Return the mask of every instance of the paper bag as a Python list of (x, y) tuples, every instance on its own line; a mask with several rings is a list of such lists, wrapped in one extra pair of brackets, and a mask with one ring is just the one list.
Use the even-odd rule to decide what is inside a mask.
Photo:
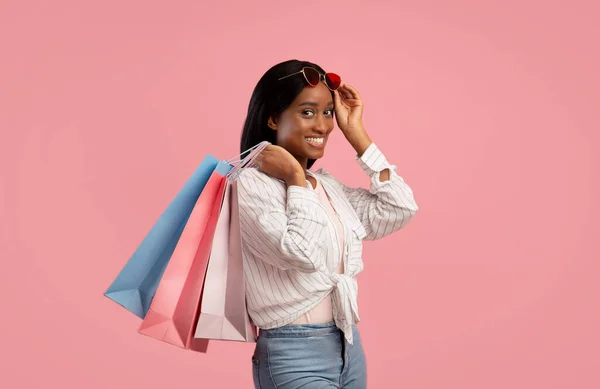
[(246, 305), (244, 271), (242, 258), (239, 213), (237, 195), (237, 183), (228, 181), (226, 187), (222, 206), (217, 223), (200, 306), (200, 313), (195, 332), (195, 338), (251, 342), (255, 342), (257, 330), (252, 324), (248, 315)]
[(105, 293), (105, 296), (111, 299), (139, 317), (144, 318), (150, 306), (164, 272), (195, 204), (218, 163), (217, 159), (211, 155), (207, 155), (149, 232)]
[(155, 297), (145, 318), (139, 329), (141, 333), (183, 348), (199, 351), (205, 351), (207, 342), (199, 342), (193, 338), (193, 331), (197, 321), (199, 304), (214, 235), (222, 203), (226, 182), (225, 174), (232, 168), (227, 162), (221, 162), (212, 174), (196, 204), (158, 287)]

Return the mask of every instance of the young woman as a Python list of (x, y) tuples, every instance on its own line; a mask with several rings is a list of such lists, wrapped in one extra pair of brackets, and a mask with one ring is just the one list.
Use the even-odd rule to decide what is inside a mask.
[[(366, 388), (366, 362), (356, 324), (359, 320), (356, 276), (363, 268), (361, 241), (379, 239), (405, 226), (418, 209), (411, 190), (373, 142), (362, 124), (363, 103), (355, 88), (342, 84), (339, 77), (312, 63), (293, 60), (274, 65), (259, 81), (251, 98), (241, 141), (242, 152), (266, 140), (271, 143), (255, 160), (258, 169), (245, 169), (237, 179), (247, 300), (250, 317), (260, 331), (252, 361), (255, 388), (267, 389), (310, 388)], [(316, 160), (322, 157), (330, 134), (334, 129), (334, 120), (357, 154), (356, 160), (370, 181), (370, 190), (349, 188), (322, 169), (313, 172), (309, 170)]]

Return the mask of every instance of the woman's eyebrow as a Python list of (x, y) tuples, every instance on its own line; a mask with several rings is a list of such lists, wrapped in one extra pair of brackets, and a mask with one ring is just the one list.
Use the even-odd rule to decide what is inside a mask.
[[(298, 106), (302, 106), (306, 105), (316, 107), (318, 107), (319, 104), (316, 102), (310, 101), (306, 101), (304, 102), (299, 104)], [(329, 106), (334, 105), (333, 101), (329, 101), (327, 105)]]

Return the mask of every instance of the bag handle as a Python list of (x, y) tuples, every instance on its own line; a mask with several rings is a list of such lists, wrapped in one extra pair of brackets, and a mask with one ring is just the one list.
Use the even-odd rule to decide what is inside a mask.
[[(253, 166), (254, 161), (259, 154), (271, 143), (267, 141), (264, 141), (241, 153), (238, 157), (246, 153), (250, 152), (250, 154), (244, 158), (239, 161), (234, 162), (235, 164), (233, 168), (227, 175), (227, 178), (233, 181), (235, 181), (241, 172), (243, 168), (248, 168)], [(229, 163), (233, 162), (228, 161)]]
[(228, 160), (225, 161), (232, 165), (235, 165), (243, 161), (246, 158), (241, 158), (241, 156), (256, 149), (256, 148), (261, 147), (262, 143), (265, 143), (263, 142), (260, 143), (256, 145)]

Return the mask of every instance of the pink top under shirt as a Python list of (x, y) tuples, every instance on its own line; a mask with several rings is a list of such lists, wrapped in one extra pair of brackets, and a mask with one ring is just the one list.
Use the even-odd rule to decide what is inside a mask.
[[(330, 292), (320, 303), (293, 322), (292, 324), (317, 324), (330, 322), (334, 320), (333, 313), (333, 306)], [(342, 254), (339, 265), (335, 270), (335, 273), (342, 274), (344, 270), (343, 262), (344, 248), (344, 231), (338, 216), (335, 212), (327, 195), (320, 183), (318, 178), (315, 177), (316, 182), (315, 191), (316, 191), (320, 202), (328, 212), (333, 222), (337, 233), (338, 241), (340, 245), (340, 251)]]

